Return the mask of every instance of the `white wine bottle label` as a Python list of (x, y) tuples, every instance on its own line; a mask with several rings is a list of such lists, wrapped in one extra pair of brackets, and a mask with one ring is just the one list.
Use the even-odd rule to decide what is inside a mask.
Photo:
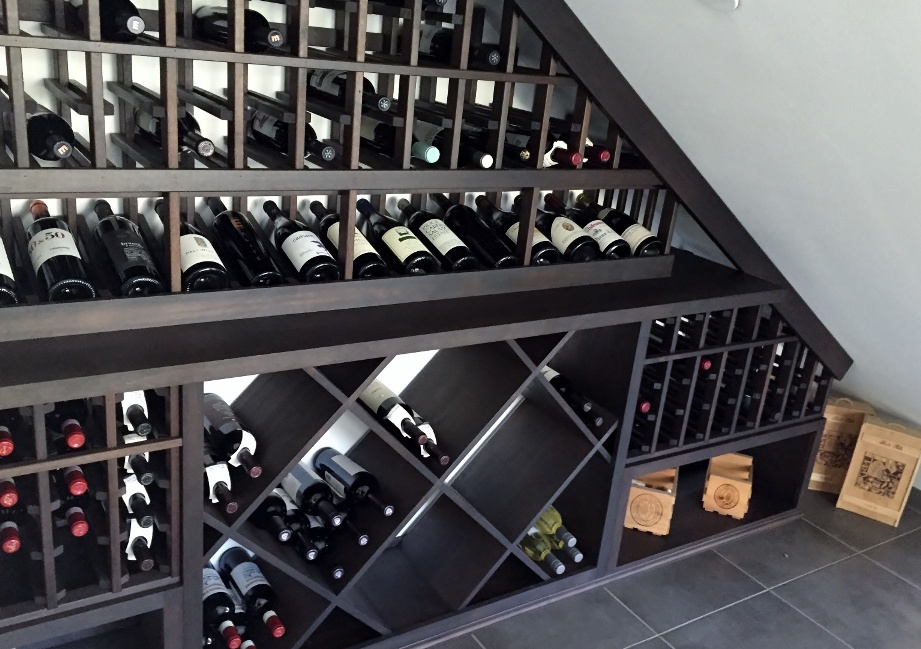
[(13, 271), (4, 245), (2, 241), (0, 241), (0, 274), (14, 281)]
[(639, 246), (648, 238), (655, 235), (640, 224), (634, 224), (627, 227), (621, 235), (631, 247), (631, 252), (635, 254)]
[(227, 589), (222, 579), (217, 571), (212, 568), (204, 568), (202, 572), (203, 600), (214, 594), (221, 593), (226, 593)]
[(309, 85), (323, 92), (338, 96), (340, 91), (338, 85), (334, 80), (345, 73), (338, 70), (330, 70), (328, 71), (313, 71), (309, 78)]
[(421, 27), (421, 31), (419, 45), (419, 51), (431, 54), (432, 44), (436, 34), (443, 29), (441, 26), (428, 24), (423, 24)]
[(129, 523), (129, 528), (127, 546), (125, 552), (127, 559), (132, 561), (137, 559), (134, 550), (134, 542), (139, 538), (144, 540), (146, 547), (150, 548), (153, 541), (153, 526), (147, 527), (142, 527), (136, 519), (132, 519)]
[(385, 232), (382, 236), (382, 240), (401, 262), (403, 262), (412, 255), (419, 252), (428, 252), (425, 247), (412, 233), (408, 228), (400, 226), (401, 227), (395, 227)]
[(122, 498), (130, 513), (131, 510), (131, 500), (133, 496), (138, 495), (147, 503), (150, 504), (149, 496), (144, 486), (139, 481), (135, 474), (129, 474), (123, 478)]
[(279, 129), (279, 123), (277, 119), (261, 111), (256, 110), (250, 126), (253, 131), (261, 133), (269, 138), (274, 139)]
[(555, 166), (558, 164), (552, 157), (555, 150), (559, 148), (567, 148), (566, 142), (560, 140), (553, 142), (553, 143), (545, 154), (543, 160), (543, 164), (544, 168)]
[(223, 483), (230, 489), (231, 483), (229, 469), (226, 463), (221, 462), (217, 464), (212, 465), (205, 468), (205, 475), (208, 481), (210, 498), (211, 502), (217, 504), (219, 501), (214, 490), (219, 483)]
[(196, 234), (188, 234), (180, 237), (180, 263), (181, 271), (185, 272), (192, 267), (200, 263), (213, 263), (217, 264), (223, 268), (223, 264), (210, 242), (204, 236)]
[(322, 257), (333, 259), (333, 256), (325, 248), (317, 235), (310, 231), (299, 231), (289, 236), (282, 244), (282, 249), (296, 269), (300, 270), (307, 262), (318, 257)]
[[(355, 231), (354, 236), (354, 259), (362, 255), (368, 253), (378, 254), (361, 232)], [(329, 226), (326, 232), (327, 237), (338, 252), (339, 244), (339, 223), (337, 222)]]
[(554, 370), (548, 366), (544, 366), (541, 370), (542, 375), (549, 381), (550, 381), (559, 376), (559, 373)]
[(424, 235), (428, 242), (432, 244), (441, 254), (446, 254), (451, 250), (465, 244), (456, 236), (445, 223), (437, 219), (431, 219), (423, 223), (419, 228), (420, 232)]
[[(513, 243), (517, 244), (520, 224), (516, 222), (506, 231), (506, 235)], [(532, 242), (532, 246), (540, 243), (549, 242), (549, 239), (542, 233), (538, 230), (533, 230)]]
[(360, 399), (367, 407), (376, 412), (382, 403), (387, 400), (398, 396), (392, 390), (380, 381), (375, 378), (370, 384), (361, 394)]
[(396, 405), (386, 414), (386, 419), (390, 422), (395, 425), (398, 430), (400, 430), (402, 435), (408, 437), (406, 433), (402, 431), (402, 422), (407, 419), (412, 421), (413, 419), (412, 415), (401, 405)]
[(360, 134), (363, 138), (374, 141), (375, 137), (375, 131), (377, 127), (381, 122), (365, 116), (362, 116), (361, 123)]
[(586, 225), (584, 229), (599, 245), (603, 253), (609, 246), (618, 241), (624, 239), (619, 235), (609, 226), (601, 220), (594, 220)]
[(73, 236), (70, 232), (56, 227), (38, 232), (28, 243), (28, 252), (33, 268), (36, 273), (45, 262), (55, 257), (62, 256), (70, 256), (80, 259), (81, 257)]
[(558, 216), (553, 221), (551, 227), (551, 241), (556, 248), (561, 252), (565, 252), (574, 240), (581, 236), (584, 236), (585, 232), (575, 223), (566, 217)]
[(440, 132), (444, 130), (443, 128), (423, 121), (416, 120), (413, 127), (413, 133), (419, 141), (429, 145), (434, 145), (435, 139)]
[(269, 585), (258, 566), (252, 562), (242, 562), (231, 571), (231, 578), (238, 588), (240, 593), (248, 593), (251, 589), (261, 585)]
[(230, 458), (227, 463), (231, 466), (238, 467), (242, 465), (239, 459), (240, 454), (244, 451), (248, 451), (252, 454), (255, 454), (257, 441), (254, 436), (247, 430), (241, 430), (241, 437), (239, 447)]

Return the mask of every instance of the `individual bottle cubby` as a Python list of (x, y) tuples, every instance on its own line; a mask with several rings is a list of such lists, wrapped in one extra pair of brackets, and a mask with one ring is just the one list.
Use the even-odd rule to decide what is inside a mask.
[(45, 607), (46, 599), (43, 554), (45, 550), (41, 528), (42, 512), (38, 496), (37, 476), (28, 475), (15, 478), (0, 478), (0, 571), (4, 576), (4, 588), (0, 590), (0, 619), (12, 618)]

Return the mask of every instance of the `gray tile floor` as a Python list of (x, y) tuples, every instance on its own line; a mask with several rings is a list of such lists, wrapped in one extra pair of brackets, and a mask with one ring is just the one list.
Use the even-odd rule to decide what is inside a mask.
[(834, 508), (834, 496), (810, 492), (804, 503), (804, 518), (715, 548), (524, 613), (438, 645), (431, 649), (812, 649), (914, 649), (921, 646), (921, 492), (914, 492), (898, 529)]

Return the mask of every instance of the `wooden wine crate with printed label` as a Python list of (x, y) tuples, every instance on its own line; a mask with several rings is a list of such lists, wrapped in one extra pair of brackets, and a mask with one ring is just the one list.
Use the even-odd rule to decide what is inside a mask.
[(809, 482), (809, 489), (836, 494), (840, 493), (851, 462), (861, 427), (866, 417), (876, 413), (870, 404), (846, 397), (838, 396), (829, 399), (824, 412), (826, 422), (819, 449)]
[(703, 498), (703, 508), (708, 511), (730, 516), (741, 520), (747, 513), (752, 492), (753, 458), (743, 454), (728, 454), (712, 458), (709, 463)]
[(663, 536), (669, 533), (677, 490), (678, 468), (671, 468), (640, 476), (632, 480), (624, 525), (627, 528), (647, 532), (656, 535)]
[(921, 429), (872, 415), (865, 418), (836, 507), (862, 515), (893, 526), (898, 526), (921, 463)]

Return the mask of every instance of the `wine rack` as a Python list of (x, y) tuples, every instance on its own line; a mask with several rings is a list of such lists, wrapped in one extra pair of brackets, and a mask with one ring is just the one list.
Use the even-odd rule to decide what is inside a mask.
[[(452, 0), (438, 12), (422, 0), (301, 0), (295, 3), (226, 1), (231, 35), (226, 44), (198, 39), (191, 0), (161, 0), (138, 11), (148, 29), (131, 43), (102, 39), (98, 0), (86, 0), (88, 23), (80, 34), (65, 28), (65, 0), (4, 0), (0, 42), (6, 63), (0, 95), (0, 234), (24, 303), (3, 310), (0, 320), (0, 409), (16, 415), (16, 455), (0, 459), (0, 479), (13, 478), (22, 503), (19, 552), (1, 556), (0, 647), (106, 633), (121, 626), (154, 649), (201, 646), (201, 567), (232, 543), (247, 548), (275, 590), (288, 632), (279, 639), (254, 626), (256, 645), (279, 649), (395, 649), (424, 642), (795, 515), (815, 450), (830, 380), (846, 373), (851, 360), (700, 175), (561, 0)], [(529, 236), (515, 242), (517, 268), (360, 280), (353, 277), (356, 202), (364, 197), (383, 213), (403, 197), (424, 208), (432, 192), (469, 205), (481, 194), (505, 211), (519, 195), (518, 231), (533, 231), (547, 191), (570, 203), (577, 196), (626, 213), (662, 240), (663, 256), (537, 266)], [(341, 544), (330, 557), (345, 573), (339, 580), (257, 526), (254, 514), (283, 477), (323, 446), (334, 445), (378, 477), (395, 515), (356, 508), (353, 521), (369, 538), (367, 545)], [(252, 289), (234, 277), (229, 290), (189, 295), (182, 292), (179, 236), (183, 221), (211, 236), (212, 216), (203, 199), (219, 196), (250, 223), (285, 279), (279, 287)], [(259, 476), (231, 470), (236, 511), (229, 515), (203, 497), (202, 400), (210, 380), (256, 376), (230, 405), (258, 440)], [(99, 298), (70, 304), (49, 304), (27, 254), (28, 201), (43, 198), (70, 226)], [(263, 200), (275, 200), (292, 219), (308, 224), (313, 199), (341, 214), (340, 282), (301, 285), (289, 260), (275, 247)], [(358, 399), (363, 389), (409, 355), (427, 351), (432, 357), (399, 394), (427, 417), (451, 463), (442, 467), (408, 450)], [(102, 261), (91, 203), (102, 198), (137, 225), (167, 288), (162, 295), (124, 300)], [(154, 488), (156, 567), (144, 573), (126, 565), (120, 511), (120, 465), (129, 453), (147, 453), (161, 469)], [(731, 451), (753, 455), (755, 472), (751, 509), (743, 521), (708, 514), (699, 508), (707, 459)], [(631, 478), (678, 465), (682, 475), (670, 535), (657, 537), (622, 528)], [(550, 505), (559, 509), (585, 557), (558, 576), (529, 558), (520, 543)], [(57, 163), (30, 155), (25, 120), (41, 105), (62, 116), (75, 130), (72, 156)], [(88, 398), (90, 448), (60, 456), (49, 443), (46, 422), (59, 402)], [(88, 473), (90, 537), (67, 535), (56, 474), (77, 461)], [(117, 416), (122, 395), (142, 389), (158, 436), (135, 444), (124, 444)], [(246, 8), (262, 11), (285, 38), (285, 47), (260, 53), (247, 52), (242, 19)], [(730, 268), (680, 249), (681, 219), (695, 218), (734, 265)], [(277, 148), (249, 137), (251, 117), (258, 110), (286, 125), (288, 142)], [(187, 115), (197, 119), (216, 150), (209, 156), (183, 147), (177, 121)], [(576, 411), (542, 372), (546, 365), (568, 379), (593, 405), (592, 417)], [(454, 30), (444, 59), (423, 56), (420, 33), (425, 24)], [(412, 145), (420, 123), (440, 130), (438, 162), (414, 158)], [(370, 117), (393, 131), (393, 151), (362, 147), (362, 125)], [(345, 83), (340, 102), (311, 86), (311, 71), (342, 72)], [(468, 132), (479, 132), (492, 168), (471, 164), (462, 146)], [(137, 131), (137, 110), (163, 120), (159, 143)], [(520, 133), (537, 155), (522, 163), (505, 145), (507, 133)], [(315, 155), (304, 142), (308, 126), (336, 152), (332, 160)], [(393, 104), (387, 112), (367, 101), (366, 81)], [(499, 65), (484, 66), (476, 48), (496, 46)], [(545, 159), (542, 154), (554, 140), (576, 156)], [(156, 199), (165, 200), (164, 217), (152, 209)]]

